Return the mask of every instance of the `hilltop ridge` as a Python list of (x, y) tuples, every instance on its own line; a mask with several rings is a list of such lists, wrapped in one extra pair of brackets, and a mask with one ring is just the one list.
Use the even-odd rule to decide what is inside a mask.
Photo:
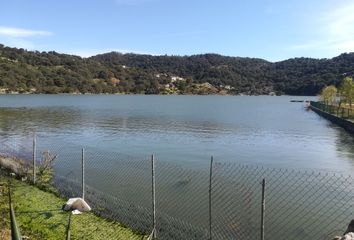
[(0, 44), (0, 92), (39, 93), (103, 93), (146, 94), (244, 94), (249, 95), (268, 94), (315, 95), (325, 86), (331, 84), (338, 85), (343, 76), (354, 75), (354, 53), (345, 53), (330, 59), (295, 58), (277, 62), (270, 62), (262, 59), (224, 56), (217, 54), (204, 54), (188, 56), (172, 56), (162, 55), (158, 56), (128, 53), (124, 54), (116, 52), (101, 54), (87, 58), (71, 55), (58, 53), (54, 51), (43, 52), (7, 47)]

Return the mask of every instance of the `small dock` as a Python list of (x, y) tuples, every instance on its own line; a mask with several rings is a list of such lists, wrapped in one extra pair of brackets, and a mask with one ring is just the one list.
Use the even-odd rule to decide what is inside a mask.
[(304, 102), (308, 103), (311, 101), (307, 100), (290, 100), (290, 102)]

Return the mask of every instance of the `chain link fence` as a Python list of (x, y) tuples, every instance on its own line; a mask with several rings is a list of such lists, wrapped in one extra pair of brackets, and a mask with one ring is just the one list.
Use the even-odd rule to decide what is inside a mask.
[(323, 111), (341, 118), (346, 119), (353, 120), (354, 118), (354, 112), (351, 104), (347, 104), (337, 105), (339, 104), (334, 105), (326, 104), (321, 102), (317, 102), (311, 101), (310, 104), (314, 107)]
[[(85, 169), (85, 181), (84, 186), (85, 200), (89, 203), (96, 215), (116, 221), (138, 232), (149, 235), (155, 228), (157, 239), (261, 239), (262, 235), (266, 239), (316, 239), (321, 240), (330, 239), (346, 230), (347, 225), (354, 216), (354, 186), (352, 177), (328, 172), (279, 169), (242, 165), (234, 163), (221, 163), (215, 158), (212, 164), (207, 158), (199, 169), (188, 169), (156, 158), (154, 171), (155, 189), (153, 185), (152, 163), (151, 156), (141, 157), (133, 157), (113, 152), (92, 148), (85, 148), (83, 156), (81, 147), (74, 144), (53, 145), (49, 140), (37, 137), (36, 161), (39, 165), (41, 156), (49, 150), (55, 157), (53, 185), (63, 197), (82, 197), (82, 157), (84, 157)], [(27, 160), (28, 165), (33, 162), (32, 141), (30, 137), (26, 139), (15, 139), (1, 143), (0, 156), (9, 156)], [(265, 178), (264, 197), (262, 193), (262, 182)], [(112, 236), (101, 239), (117, 239)], [(85, 234), (90, 234), (89, 228)], [(30, 180), (34, 176), (27, 176)], [(264, 207), (262, 212), (262, 202)]]

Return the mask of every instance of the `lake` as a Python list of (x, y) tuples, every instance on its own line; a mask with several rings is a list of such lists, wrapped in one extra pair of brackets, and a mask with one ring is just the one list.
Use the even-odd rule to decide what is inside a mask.
[(209, 161), (211, 154), (218, 162), (234, 162), (285, 168), (316, 169), (351, 172), (354, 168), (354, 155), (353, 138), (343, 130), (323, 119), (313, 112), (305, 110), (305, 103), (291, 103), (290, 99), (316, 99), (312, 97), (297, 97), (283, 96), (279, 97), (261, 96), (171, 96), (114, 95), (0, 95), (0, 132), (3, 141), (27, 141), (35, 131), (39, 138), (46, 138), (45, 142), (62, 146), (75, 144), (81, 147), (93, 147), (103, 151), (124, 153), (133, 156), (148, 156), (153, 153), (159, 161), (166, 161), (196, 169)]
[(260, 225), (260, 215), (261, 179), (265, 177), (267, 181), (266, 235), (281, 240), (285, 235), (290, 239), (322, 239), (344, 230), (351, 219), (354, 191), (352, 178), (342, 177), (341, 174), (350, 174), (354, 169), (354, 140), (351, 135), (306, 108), (306, 103), (291, 103), (292, 99), (315, 101), (316, 97), (226, 96), (80, 95), (0, 95), (0, 152), (9, 153), (30, 159), (33, 134), (37, 136), (37, 155), (40, 160), (42, 150), (47, 149), (59, 155), (55, 163), (55, 185), (67, 196), (78, 196), (80, 192), (81, 168), (81, 148), (85, 147), (86, 184), (86, 198), (94, 209), (104, 209), (99, 213), (113, 218), (135, 229), (151, 232), (151, 170), (150, 155), (154, 153), (156, 160), (156, 183), (159, 238), (167, 239), (207, 239), (208, 213), (209, 163), (212, 155), (215, 162), (212, 186), (214, 239), (248, 239)]

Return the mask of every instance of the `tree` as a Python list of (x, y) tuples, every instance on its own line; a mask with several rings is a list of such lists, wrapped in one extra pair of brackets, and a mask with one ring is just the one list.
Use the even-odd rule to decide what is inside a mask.
[[(171, 82), (171, 77), (176, 76), (186, 79), (185, 83), (175, 83), (180, 93), (191, 93), (195, 84), (209, 83), (220, 90), (220, 85), (234, 87), (233, 93), (267, 94), (271, 92), (294, 95), (314, 95), (319, 94), (323, 87), (333, 85), (338, 86), (344, 76), (354, 76), (353, 66), (354, 62), (354, 53), (345, 54), (329, 59), (296, 58), (272, 63), (261, 59), (223, 56), (215, 54), (204, 54), (189, 56), (157, 56), (133, 54), (110, 53), (102, 54), (87, 58), (64, 54), (60, 54), (53, 51), (49, 52), (28, 51), (21, 49), (6, 47), (0, 44), (0, 88), (7, 88), (14, 91), (25, 89), (24, 83), (28, 90), (35, 88), (37, 93), (64, 92), (72, 91), (91, 92), (104, 92), (109, 93), (119, 91), (129, 93), (149, 93), (156, 92)], [(112, 78), (119, 79), (119, 83), (111, 84)], [(350, 103), (351, 99), (347, 97), (341, 97)], [(158, 80), (157, 84), (151, 83), (153, 79)]]
[(335, 86), (331, 85), (332, 86), (328, 86), (324, 88), (323, 88), (320, 96), (321, 102), (322, 100), (325, 104), (332, 105), (336, 100), (337, 92), (337, 88)]
[(339, 86), (339, 91), (341, 99), (341, 102), (349, 103), (351, 108), (352, 103), (354, 99), (354, 86), (353, 79), (350, 77), (345, 77), (342, 81), (340, 87)]

